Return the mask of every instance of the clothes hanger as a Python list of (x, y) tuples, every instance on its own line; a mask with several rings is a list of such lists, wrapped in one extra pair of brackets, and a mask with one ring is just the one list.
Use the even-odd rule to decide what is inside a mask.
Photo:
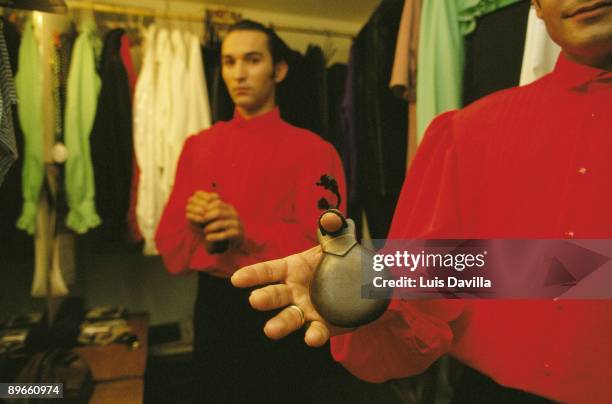
[(66, 14), (68, 10), (66, 3), (62, 0), (0, 0), (0, 7), (6, 7), (15, 9), (30, 10), (41, 11), (45, 12), (61, 14)]
[(127, 32), (131, 42), (133, 46), (139, 45), (142, 41), (142, 37), (145, 29), (144, 24), (144, 18), (142, 15), (138, 15), (132, 14), (127, 20), (126, 32)]

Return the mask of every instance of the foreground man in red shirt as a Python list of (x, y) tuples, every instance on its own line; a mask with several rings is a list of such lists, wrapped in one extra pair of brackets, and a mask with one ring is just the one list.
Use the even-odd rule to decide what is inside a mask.
[[(277, 402), (290, 391), (296, 394), (327, 364), (337, 366), (328, 352), (321, 351), (315, 358), (297, 335), (293, 340), (272, 342), (259, 332), (265, 321), (265, 315), (253, 311), (248, 305), (248, 292), (233, 288), (228, 278), (241, 266), (298, 252), (316, 244), (316, 230), (311, 227), (321, 213), (318, 204), (322, 197), (335, 204), (333, 194), (316, 185), (323, 173), (336, 177), (342, 195), (345, 187), (341, 162), (333, 146), (309, 131), (292, 126), (282, 120), (275, 102), (276, 85), (287, 75), (286, 46), (274, 32), (254, 22), (242, 20), (229, 31), (222, 45), (222, 75), (236, 107), (233, 121), (216, 123), (212, 128), (187, 139), (179, 161), (175, 184), (156, 234), (157, 247), (169, 271), (174, 274), (190, 270), (199, 271), (199, 288), (194, 317), (194, 354), (202, 402)], [(312, 365), (310, 374), (292, 360), (301, 358)], [(261, 358), (273, 358), (274, 365), (263, 364)]]
[[(612, 2), (600, 0), (541, 0), (534, 3), (552, 38), (564, 49), (553, 73), (528, 86), (501, 91), (462, 109), (440, 115), (430, 126), (405, 182), (390, 234), (389, 239), (481, 238), (550, 238), (612, 238), (612, 57)], [(261, 311), (293, 304), (301, 306), (310, 325), (304, 339), (309, 346), (321, 345), (332, 335), (332, 355), (359, 378), (376, 382), (420, 373), (446, 352), (467, 366), (466, 371), (480, 377), (479, 383), (459, 384), (456, 402), (527, 402), (610, 403), (612, 399), (612, 300), (414, 301), (393, 300), (387, 312), (377, 321), (342, 335), (328, 326), (310, 304), (307, 285), (321, 253), (318, 247), (297, 255), (241, 269), (231, 278), (236, 287), (281, 282), (252, 292), (250, 305)], [(274, 339), (288, 335), (304, 323), (293, 309), (285, 309), (266, 323), (265, 334)]]

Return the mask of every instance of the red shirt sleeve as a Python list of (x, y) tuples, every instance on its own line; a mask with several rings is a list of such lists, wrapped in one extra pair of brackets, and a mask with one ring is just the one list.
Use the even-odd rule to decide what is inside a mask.
[(193, 164), (193, 138), (188, 138), (185, 143), (178, 162), (174, 186), (164, 210), (155, 235), (156, 246), (169, 272), (177, 274), (187, 270), (192, 255), (203, 237), (202, 231), (191, 224), (186, 217), (186, 204), (193, 191), (190, 181)]
[[(394, 299), (387, 310), (380, 319), (351, 333), (332, 338), (331, 344), (333, 357), (355, 375), (367, 381), (376, 382), (418, 374), (423, 371), (442, 355), (449, 352), (454, 333), (449, 323), (456, 319), (464, 310), (464, 302), (447, 300), (408, 301)], [(455, 204), (458, 187), (455, 149), (453, 145), (452, 120), (453, 111), (439, 117), (432, 123), (416, 155), (403, 187), (397, 206), (389, 236), (390, 239), (433, 238), (454, 238), (459, 236), (459, 215)]]

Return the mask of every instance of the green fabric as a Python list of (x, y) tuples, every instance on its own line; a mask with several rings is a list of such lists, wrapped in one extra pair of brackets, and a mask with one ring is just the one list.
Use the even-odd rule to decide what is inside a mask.
[(65, 185), (69, 209), (65, 224), (76, 232), (81, 234), (99, 225), (101, 221), (96, 211), (94, 202), (95, 194), (94, 176), (91, 158), (89, 138), (95, 118), (98, 96), (101, 85), (101, 80), (97, 73), (96, 66), (102, 43), (96, 33), (96, 28), (94, 22), (87, 22), (82, 26), (80, 35), (75, 42), (67, 82), (67, 102), (65, 114), (65, 141), (68, 152), (68, 158), (66, 162)]
[(464, 36), (472, 32), (476, 26), (476, 19), (501, 8), (522, 0), (423, 0), (420, 30), (417, 84), (417, 141), (420, 142), (428, 125), (439, 114), (446, 111), (462, 107), (463, 85), (463, 74), (465, 62)]
[(464, 54), (464, 43), (459, 26), (458, 15), (460, 4), (465, 0), (424, 0), (421, 19), (417, 83), (417, 140), (420, 142), (427, 126), (436, 115), (444, 111), (461, 107), (462, 93), (462, 78), (465, 55)]
[(22, 192), (24, 201), (21, 215), (17, 222), (17, 227), (31, 234), (35, 231), (37, 204), (44, 176), (43, 141), (42, 83), (42, 63), (38, 43), (34, 35), (31, 21), (26, 21), (19, 50), (18, 63), (19, 69), (16, 75), (15, 80), (18, 103), (18, 118), (24, 137), (24, 158), (22, 174)]

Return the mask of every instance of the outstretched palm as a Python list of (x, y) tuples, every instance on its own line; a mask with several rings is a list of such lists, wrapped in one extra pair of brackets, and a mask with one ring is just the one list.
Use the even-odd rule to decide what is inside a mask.
[(272, 339), (279, 339), (302, 327), (303, 323), (298, 311), (284, 306), (297, 305), (304, 311), (304, 319), (309, 325), (304, 338), (307, 345), (315, 347), (323, 345), (332, 334), (337, 334), (342, 331), (329, 326), (315, 309), (310, 299), (309, 288), (317, 265), (321, 259), (322, 253), (321, 247), (317, 246), (303, 252), (280, 259), (265, 262), (245, 267), (239, 270), (232, 276), (231, 281), (234, 286), (242, 288), (265, 285), (269, 285), (253, 291), (249, 299), (251, 306), (257, 310), (264, 311), (285, 307), (282, 311), (267, 322), (264, 328), (265, 334)]

